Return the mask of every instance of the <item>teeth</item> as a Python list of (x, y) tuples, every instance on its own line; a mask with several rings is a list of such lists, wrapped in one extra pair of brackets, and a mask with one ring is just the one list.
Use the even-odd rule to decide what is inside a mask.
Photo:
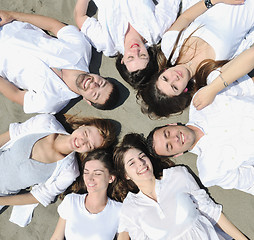
[(183, 145), (185, 141), (183, 133), (181, 133), (182, 139), (182, 143)]
[(74, 142), (76, 147), (79, 148), (78, 140), (76, 138)]
[(147, 171), (148, 167), (147, 167), (143, 169), (138, 173), (140, 174), (145, 173), (143, 172)]
[(94, 187), (96, 185), (94, 184), (88, 184), (89, 187)]

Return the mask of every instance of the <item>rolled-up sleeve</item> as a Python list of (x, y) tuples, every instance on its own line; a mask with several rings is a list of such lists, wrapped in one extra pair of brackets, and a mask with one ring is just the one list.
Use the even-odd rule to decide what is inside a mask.
[(79, 175), (79, 171), (77, 161), (75, 160), (69, 166), (64, 169), (61, 170), (57, 176), (52, 179), (50, 179), (44, 183), (40, 184), (37, 185), (32, 188), (31, 193), (42, 205), (46, 207), (49, 204), (54, 200), (56, 196), (65, 191), (75, 180)]

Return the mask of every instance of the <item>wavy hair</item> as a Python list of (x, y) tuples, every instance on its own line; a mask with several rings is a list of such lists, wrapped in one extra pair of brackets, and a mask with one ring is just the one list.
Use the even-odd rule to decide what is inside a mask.
[(129, 192), (138, 193), (139, 190), (135, 183), (131, 180), (126, 180), (126, 173), (124, 161), (124, 157), (127, 151), (131, 149), (138, 149), (145, 153), (147, 157), (151, 160), (153, 167), (155, 177), (158, 179), (162, 176), (162, 170), (171, 166), (173, 166), (173, 162), (169, 161), (165, 162), (160, 159), (161, 158), (156, 158), (151, 155), (150, 154), (146, 144), (146, 142), (143, 136), (139, 134), (135, 133), (130, 133), (125, 136), (120, 144), (116, 148), (114, 152), (114, 156), (113, 158), (116, 171), (117, 175), (117, 181), (114, 189), (113, 190), (113, 197), (119, 201), (123, 201), (126, 196)]

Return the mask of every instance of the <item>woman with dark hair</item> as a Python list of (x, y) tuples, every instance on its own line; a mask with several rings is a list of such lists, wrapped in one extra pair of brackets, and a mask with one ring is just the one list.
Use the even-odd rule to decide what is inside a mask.
[(103, 150), (95, 150), (95, 151), (88, 153), (87, 156), (81, 156), (81, 175), (72, 187), (75, 191), (73, 193), (66, 195), (63, 201), (58, 207), (58, 212), (60, 216), (54, 233), (51, 238), (51, 240), (56, 240), (64, 239), (68, 240), (95, 239), (114, 239), (117, 232), (120, 208), (122, 204), (112, 199), (111, 193), (115, 178), (115, 172), (113, 166), (112, 154)]
[[(124, 199), (121, 212), (118, 233), (119, 231), (119, 239), (159, 239), (188, 239), (199, 240), (211, 239), (215, 240), (224, 239), (230, 239), (229, 235), (235, 239), (248, 239), (223, 215), (221, 205), (215, 204), (205, 191), (201, 189), (186, 168), (182, 166), (168, 168), (163, 170), (162, 174), (155, 174), (154, 169), (153, 158), (147, 154), (148, 150), (141, 136), (137, 134), (130, 134), (125, 136), (122, 142), (115, 151), (114, 156), (115, 166), (118, 172), (120, 187), (119, 196)], [(221, 229), (219, 229), (214, 225), (217, 224)]]
[[(52, 202), (58, 194), (63, 193), (70, 184), (79, 176), (78, 164), (76, 158), (75, 152), (82, 153), (86, 153), (98, 148), (102, 148), (107, 147), (115, 141), (114, 127), (109, 120), (71, 116), (66, 120), (72, 130), (70, 135), (52, 114), (42, 114), (31, 118), (23, 123), (14, 123), (10, 124), (9, 131), (0, 135), (0, 172), (0, 204), (0, 209), (5, 205), (27, 205), (25, 206), (16, 206), (10, 220), (21, 226), (27, 225), (31, 220), (34, 207), (40, 202), (44, 207)], [(33, 186), (30, 192), (22, 194), (16, 194), (21, 190)]]
[(126, 1), (112, 0), (105, 1), (95, 0), (94, 1), (98, 9), (98, 20), (86, 16), (89, 0), (78, 0), (74, 11), (76, 24), (90, 41), (92, 45), (96, 48), (98, 52), (102, 51), (107, 56), (114, 56), (118, 55), (116, 63), (117, 68), (123, 78), (136, 89), (139, 82), (146, 83), (146, 76), (156, 72), (158, 68), (156, 61), (156, 55), (153, 46), (159, 42), (163, 34), (171, 25), (176, 19), (179, 8), (180, 0), (174, 0), (170, 1), (166, 0), (161, 0), (155, 5), (153, 0), (124, 0)]
[[(217, 60), (225, 60), (230, 59), (236, 54), (237, 50), (247, 34), (254, 27), (254, 13), (249, 9), (253, 9), (253, 1), (230, 0), (228, 1), (213, 1), (214, 4), (221, 2), (235, 4), (233, 5), (224, 4), (208, 5), (210, 1), (200, 2), (184, 12), (164, 35), (161, 44), (162, 50), (167, 60), (163, 66), (160, 66), (161, 71), (157, 75), (153, 81), (149, 82), (147, 86), (139, 91), (138, 96), (142, 98), (145, 105), (144, 110), (150, 115), (154, 114), (160, 117), (166, 116), (183, 111), (190, 103), (192, 97), (198, 87), (199, 83), (195, 82), (195, 74), (198, 68), (205, 62), (202, 61), (208, 59)], [(173, 101), (176, 106), (174, 108), (169, 106)], [(146, 97), (149, 93), (150, 98)], [(240, 5), (234, 5), (244, 3)], [(169, 107), (166, 107), (167, 103)]]

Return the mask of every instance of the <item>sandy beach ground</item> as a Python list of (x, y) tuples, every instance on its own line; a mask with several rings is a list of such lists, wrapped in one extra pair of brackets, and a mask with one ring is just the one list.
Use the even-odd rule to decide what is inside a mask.
[[(128, 97), (120, 107), (110, 111), (105, 111), (97, 110), (87, 104), (83, 101), (79, 102), (67, 112), (73, 114), (78, 113), (85, 116), (93, 116), (113, 119), (121, 124), (121, 133), (120, 137), (129, 132), (135, 132), (147, 134), (156, 126), (176, 122), (181, 122), (186, 123), (188, 120), (188, 109), (184, 113), (180, 115), (161, 120), (150, 120), (147, 116), (142, 114), (139, 106), (136, 101), (135, 94), (131, 88), (122, 80), (115, 68), (114, 63), (115, 59), (105, 57), (99, 54), (95, 54), (95, 57), (92, 62), (91, 67), (95, 72), (99, 72), (103, 76), (109, 76), (116, 79), (122, 83), (126, 88), (122, 87), (124, 95)], [(27, 227), (22, 228), (10, 222), (9, 219), (12, 207), (10, 207), (0, 215), (0, 240), (43, 240), (50, 239), (56, 225), (58, 218), (57, 210), (60, 200), (46, 208), (40, 205), (35, 209), (34, 216), (31, 223)], [(251, 239), (254, 239), (254, 196), (235, 190), (224, 190), (218, 187), (210, 187), (209, 192), (216, 202), (221, 203), (225, 214), (233, 223)], [(0, 0), (0, 9), (9, 10), (40, 14), (57, 18), (57, 19), (68, 24), (74, 24), (73, 17), (73, 11), (75, 4), (75, 0), (4, 0)], [(22, 122), (34, 115), (26, 115), (20, 106), (11, 102), (0, 94), (0, 134), (8, 130), (9, 123), (14, 122)], [(195, 165), (196, 159), (195, 155), (188, 153), (176, 159), (176, 164), (184, 164), (189, 166), (197, 175), (197, 170)]]

